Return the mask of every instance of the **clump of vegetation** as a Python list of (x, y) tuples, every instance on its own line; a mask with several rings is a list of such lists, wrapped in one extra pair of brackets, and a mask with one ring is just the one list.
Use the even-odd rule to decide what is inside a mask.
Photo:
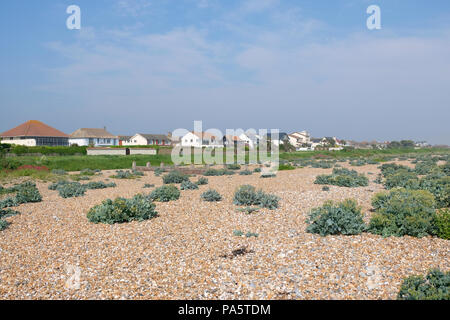
[(330, 190), (329, 186), (323, 186), (322, 189), (322, 191), (330, 191)]
[(182, 172), (174, 170), (163, 176), (163, 182), (164, 184), (168, 184), (177, 183), (175, 184), (181, 183), (185, 181), (189, 181), (189, 179), (188, 175), (182, 173)]
[(280, 164), (278, 170), (281, 171), (288, 170), (292, 170), (296, 169), (295, 167), (288, 163), (286, 164)]
[(120, 179), (134, 179), (140, 177), (138, 176), (143, 176), (143, 173), (141, 172), (135, 171), (131, 171), (117, 170), (116, 173), (116, 175), (111, 176), (111, 178)]
[(259, 173), (263, 170), (262, 169), (258, 167), (259, 168), (255, 168), (253, 171), (253, 172), (258, 173)]
[(154, 171), (154, 175), (158, 177), (164, 172), (166, 171), (162, 168), (156, 168)]
[(61, 197), (63, 198), (67, 198), (84, 196), (86, 189), (84, 186), (77, 182), (70, 182), (61, 185), (57, 187), (58, 192)]
[(104, 223), (109, 224), (148, 220), (157, 216), (157, 212), (155, 210), (155, 205), (148, 196), (139, 194), (130, 199), (118, 198), (114, 200), (108, 199), (102, 202), (102, 204), (96, 206), (89, 210), (87, 217), (91, 223)]
[(232, 170), (240, 170), (241, 168), (242, 167), (238, 164), (228, 164), (227, 167), (227, 169)]
[(64, 180), (58, 180), (60, 181), (50, 184), (48, 188), (50, 190), (54, 190), (52, 191), (59, 189), (57, 188), (63, 185), (68, 184), (71, 182)]
[(160, 187), (159, 187), (152, 191), (150, 195), (150, 199), (154, 201), (164, 202), (168, 202), (170, 201), (179, 199), (180, 195), (180, 191), (176, 186), (172, 185), (164, 185)]
[(262, 178), (271, 178), (276, 177), (276, 173), (272, 172), (264, 172), (259, 176)]
[(234, 230), (233, 233), (234, 237), (235, 236), (241, 237), (245, 235), (245, 237), (249, 238), (251, 237), (255, 237), (255, 238), (259, 236), (259, 234), (257, 233), (249, 232), (245, 233), (240, 230)]
[(153, 184), (144, 184), (143, 188), (152, 188), (156, 186)]
[(9, 224), (6, 220), (0, 219), (0, 231), (1, 231), (7, 228)]
[(205, 171), (203, 175), (206, 176), (216, 176), (231, 175), (235, 174), (235, 172), (230, 170), (220, 169), (209, 169)]
[(443, 208), (450, 207), (450, 176), (444, 176), (438, 173), (434, 174), (431, 174), (421, 179), (418, 188), (429, 191), (434, 195), (436, 202), (437, 208)]
[(208, 179), (204, 177), (200, 177), (196, 183), (198, 185), (207, 185), (208, 183)]
[(331, 201), (325, 202), (323, 206), (311, 210), (307, 222), (309, 225), (306, 230), (307, 232), (320, 234), (321, 236), (342, 234), (345, 235), (352, 235), (359, 234), (365, 231), (367, 227), (364, 222), (360, 207), (357, 204), (355, 200), (348, 199), (336, 204)]
[(425, 277), (421, 276), (412, 276), (405, 278), (397, 296), (397, 300), (450, 300), (450, 272), (443, 272), (438, 269), (431, 269)]
[(234, 236), (242, 237), (244, 234), (245, 233), (240, 230), (234, 230), (233, 233)]
[(53, 174), (58, 175), (67, 175), (67, 172), (65, 170), (61, 169), (54, 169), (50, 172)]
[(385, 237), (392, 236), (401, 236), (408, 235), (417, 237), (421, 237), (435, 234), (434, 218), (435, 214), (435, 201), (433, 196), (430, 192), (422, 190), (409, 190), (402, 188), (392, 190), (388, 193), (381, 193), (374, 196), (372, 204), (376, 212), (371, 218), (368, 230), (372, 233), (381, 235)]
[(18, 190), (16, 196), (16, 200), (18, 204), (29, 203), (40, 202), (42, 201), (42, 197), (39, 191), (36, 186), (33, 182), (24, 182)]
[(419, 175), (424, 175), (429, 174), (436, 170), (440, 170), (439, 169), (435, 161), (423, 161), (425, 162), (420, 162), (415, 165), (415, 167), (414, 172), (418, 174)]
[(439, 210), (436, 214), (434, 218), (434, 223), (436, 227), (436, 233), (438, 237), (443, 239), (450, 240), (450, 209), (446, 208), (445, 209)]
[(343, 168), (334, 168), (331, 175), (320, 175), (316, 177), (315, 184), (320, 184), (325, 185), (323, 184), (334, 185), (344, 187), (353, 187), (368, 186), (368, 179), (365, 175), (361, 174), (354, 170), (350, 170)]
[(4, 230), (5, 229), (9, 226), (9, 224), (6, 220), (2, 219), (4, 218), (15, 215), (20, 214), (20, 212), (14, 210), (8, 209), (0, 209), (0, 231)]
[(194, 183), (189, 180), (186, 180), (181, 183), (180, 188), (182, 190), (192, 190), (199, 189), (198, 185)]
[(381, 174), (385, 177), (389, 175), (394, 173), (399, 170), (412, 171), (410, 168), (403, 165), (399, 165), (394, 163), (386, 163), (388, 164), (383, 164), (378, 168), (381, 170)]
[(215, 202), (223, 200), (222, 199), (222, 197), (216, 190), (210, 189), (205, 192), (201, 194), (201, 199), (205, 201), (211, 202)]
[(247, 214), (257, 213), (258, 212), (260, 208), (258, 207), (253, 207), (247, 206), (249, 207), (240, 208), (236, 209), (240, 212), (243, 212)]
[(253, 173), (252, 171), (248, 170), (242, 170), (244, 171), (240, 171), (239, 174), (242, 175), (252, 175)]
[(100, 189), (111, 188), (116, 187), (116, 184), (114, 182), (108, 183), (108, 184), (101, 181), (97, 182), (90, 182), (84, 185), (83, 186), (87, 189)]
[(278, 208), (279, 197), (275, 195), (265, 193), (261, 190), (256, 191), (254, 187), (250, 185), (242, 185), (236, 190), (234, 195), (233, 202), (236, 205), (252, 206), (255, 205), (264, 208), (270, 209), (272, 210)]
[(387, 175), (384, 184), (385, 188), (389, 190), (398, 187), (409, 189), (418, 189), (419, 185), (419, 179), (415, 173), (408, 170), (400, 169), (402, 170), (397, 170), (392, 173)]

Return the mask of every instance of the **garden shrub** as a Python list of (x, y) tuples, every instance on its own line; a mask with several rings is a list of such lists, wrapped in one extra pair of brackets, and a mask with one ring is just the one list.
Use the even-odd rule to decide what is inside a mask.
[(336, 204), (331, 201), (325, 202), (322, 207), (314, 208), (311, 210), (307, 222), (309, 225), (306, 230), (307, 232), (319, 234), (322, 236), (342, 234), (345, 235), (352, 235), (359, 234), (368, 229), (363, 220), (361, 209), (357, 204), (355, 200), (348, 199)]
[(182, 190), (194, 190), (199, 188), (197, 184), (194, 183), (189, 180), (186, 180), (181, 183), (180, 188)]
[(57, 187), (59, 194), (62, 198), (67, 198), (83, 196), (85, 193), (86, 189), (84, 186), (77, 182), (68, 182), (70, 183), (63, 184)]
[(408, 235), (417, 237), (421, 237), (435, 234), (435, 227), (433, 223), (435, 214), (435, 201), (433, 196), (430, 192), (422, 190), (409, 190), (402, 188), (392, 190), (388, 193), (383, 193), (375, 195), (373, 202), (376, 212), (370, 220), (369, 229), (371, 233), (382, 235), (383, 237), (392, 236), (401, 236)]
[(450, 240), (450, 209), (446, 208), (442, 209), (437, 212), (434, 218), (434, 223), (436, 227), (436, 233), (438, 237), (443, 239)]
[(270, 209), (272, 210), (277, 208), (279, 199), (276, 195), (268, 194), (265, 193), (261, 190), (257, 191), (253, 186), (249, 185), (242, 185), (236, 190), (234, 195), (233, 202), (236, 205), (240, 205), (249, 206), (256, 205), (261, 207)]
[(350, 170), (343, 168), (334, 168), (331, 175), (320, 175), (316, 177), (315, 184), (326, 184), (339, 186), (346, 187), (351, 187), (368, 186), (368, 179), (365, 175), (361, 174), (354, 170)]
[(130, 199), (118, 198), (114, 200), (108, 199), (102, 202), (102, 204), (96, 206), (89, 210), (87, 217), (90, 222), (97, 223), (107, 223), (105, 224), (121, 223), (133, 221), (141, 221), (150, 219), (156, 217), (157, 213), (155, 210), (155, 205), (148, 196), (139, 194)]
[(398, 294), (397, 297), (398, 300), (450, 300), (450, 272), (443, 272), (438, 269), (431, 269), (425, 277), (421, 276), (411, 276), (404, 279)]
[(172, 185), (164, 185), (160, 187), (159, 187), (152, 191), (150, 195), (150, 199), (154, 201), (164, 202), (168, 202), (172, 200), (176, 200), (179, 199), (180, 195), (180, 191), (176, 186)]
[(198, 185), (207, 185), (208, 183), (208, 179), (204, 177), (200, 177), (196, 183)]
[(210, 189), (205, 192), (201, 194), (201, 199), (205, 200), (203, 201), (214, 202), (221, 201), (222, 199), (222, 197), (216, 190)]
[(163, 176), (163, 182), (164, 184), (181, 183), (185, 181), (189, 181), (189, 177), (185, 174), (184, 174), (179, 171), (174, 170)]

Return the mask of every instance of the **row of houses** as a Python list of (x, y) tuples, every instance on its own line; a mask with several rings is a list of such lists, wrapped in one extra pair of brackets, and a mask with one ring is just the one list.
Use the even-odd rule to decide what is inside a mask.
[[(72, 145), (98, 147), (125, 146), (171, 146), (178, 145), (184, 147), (204, 147), (219, 148), (241, 144), (253, 149), (261, 143), (269, 142), (277, 146), (286, 145), (298, 151), (304, 151), (320, 149), (339, 150), (345, 147), (352, 147), (361, 149), (376, 148), (382, 149), (388, 146), (390, 142), (366, 142), (346, 141), (333, 137), (313, 138), (308, 131), (302, 131), (290, 133), (280, 132), (277, 137), (270, 134), (260, 135), (256, 134), (252, 131), (243, 132), (239, 134), (219, 136), (209, 132), (187, 132), (180, 136), (172, 136), (172, 134), (149, 134), (137, 133), (132, 136), (113, 135), (104, 128), (81, 128), (70, 134), (65, 133), (37, 120), (31, 120), (0, 134), (1, 143), (29, 146), (68, 146)], [(419, 146), (416, 142), (416, 147), (429, 145), (421, 141)]]
[(133, 136), (121, 136), (113, 135), (104, 128), (81, 128), (70, 134), (67, 134), (52, 127), (38, 120), (30, 120), (12, 129), (0, 134), (1, 143), (28, 146), (66, 146), (75, 145), (82, 146), (103, 147), (118, 146), (149, 145), (170, 146), (171, 142), (166, 135), (156, 134), (136, 134)]

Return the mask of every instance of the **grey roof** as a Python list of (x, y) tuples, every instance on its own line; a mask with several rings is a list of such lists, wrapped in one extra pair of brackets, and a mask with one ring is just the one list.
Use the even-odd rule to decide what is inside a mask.
[(150, 140), (165, 140), (170, 141), (170, 139), (166, 136), (168, 135), (158, 134), (145, 134), (139, 133), (139, 135), (143, 136), (145, 139)]
[(81, 128), (73, 132), (70, 136), (70, 138), (108, 138), (117, 139), (118, 137), (113, 135), (104, 129), (94, 128)]

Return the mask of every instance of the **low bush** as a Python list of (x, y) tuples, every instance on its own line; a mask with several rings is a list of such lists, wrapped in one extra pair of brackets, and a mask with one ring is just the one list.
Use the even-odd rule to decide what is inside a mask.
[(309, 225), (306, 230), (307, 232), (319, 234), (322, 236), (342, 234), (345, 235), (352, 235), (359, 234), (365, 231), (367, 228), (363, 220), (361, 209), (354, 200), (348, 199), (344, 201), (336, 204), (331, 201), (325, 202), (323, 206), (311, 210), (307, 222)]
[(252, 175), (253, 173), (252, 171), (248, 170), (242, 170), (244, 171), (240, 171), (239, 174), (242, 175)]
[(333, 185), (344, 187), (353, 187), (368, 186), (368, 179), (364, 174), (359, 174), (354, 170), (350, 170), (343, 168), (334, 168), (331, 175), (320, 175), (316, 177), (315, 184), (319, 184), (324, 185), (324, 184)]
[(160, 187), (159, 187), (152, 191), (150, 195), (150, 199), (154, 201), (164, 202), (168, 202), (170, 201), (179, 199), (180, 195), (180, 191), (176, 186), (172, 185), (164, 185)]
[(258, 173), (259, 173), (263, 170), (260, 168), (255, 168), (253, 171), (253, 172)]
[(68, 184), (71, 182), (64, 180), (58, 180), (60, 181), (50, 184), (48, 188), (50, 190), (54, 190), (52, 191), (59, 189), (57, 188), (63, 185)]
[(154, 175), (159, 177), (163, 172), (164, 172), (166, 171), (162, 168), (156, 168), (154, 171)]
[(1, 231), (7, 228), (9, 224), (6, 220), (0, 219), (0, 231)]
[(293, 170), (296, 168), (290, 164), (280, 164), (278, 170), (280, 171), (289, 170)]
[(153, 184), (144, 184), (143, 188), (152, 188), (156, 186)]
[(87, 168), (85, 169), (84, 169), (80, 171), (80, 175), (88, 176), (92, 176), (96, 174), (97, 173), (101, 172), (101, 170), (96, 169), (94, 170)]
[(204, 177), (200, 177), (196, 183), (198, 185), (207, 185), (208, 183), (208, 179)]
[(330, 191), (330, 188), (327, 186), (323, 186), (322, 189), (322, 191)]
[(70, 183), (63, 184), (57, 187), (58, 192), (61, 197), (63, 198), (67, 198), (83, 196), (85, 193), (86, 189), (84, 186), (77, 182), (68, 182)]
[(389, 190), (398, 187), (409, 189), (418, 189), (419, 185), (419, 179), (415, 173), (410, 171), (401, 169), (396, 171), (391, 174), (387, 175), (384, 184), (385, 188)]
[(189, 180), (186, 180), (181, 183), (180, 188), (182, 190), (192, 190), (199, 189), (198, 185), (194, 183)]
[(205, 192), (201, 194), (201, 199), (205, 201), (211, 202), (215, 202), (223, 200), (222, 199), (222, 197), (216, 190), (210, 189)]
[(435, 234), (435, 227), (433, 223), (435, 214), (435, 203), (433, 195), (430, 192), (422, 190), (408, 190), (403, 188), (399, 188), (386, 193), (376, 194), (372, 202), (376, 212), (371, 218), (369, 226), (369, 232), (381, 235), (384, 237), (393, 236), (401, 236), (408, 235), (417, 237), (421, 237)]
[(101, 189), (117, 187), (115, 186), (117, 185), (113, 182), (109, 183), (108, 184), (101, 181), (97, 182), (90, 182), (86, 184), (82, 185), (87, 189)]
[(385, 177), (388, 175), (392, 174), (399, 170), (413, 171), (410, 168), (403, 165), (399, 165), (394, 163), (386, 163), (388, 164), (383, 164), (378, 168), (381, 170), (381, 174)]
[(437, 208), (443, 208), (450, 207), (450, 176), (442, 176), (438, 174), (430, 174), (420, 180), (419, 187), (417, 187), (423, 190), (426, 190), (433, 194), (435, 198)]
[(19, 189), (16, 195), (16, 199), (17, 203), (21, 204), (24, 203), (29, 203), (40, 202), (42, 201), (42, 197), (39, 191), (34, 183), (25, 183)]
[(163, 183), (166, 184), (171, 184), (175, 183), (176, 184), (181, 183), (185, 181), (189, 181), (189, 177), (185, 174), (184, 174), (179, 171), (174, 170), (163, 176)]
[(450, 272), (443, 272), (438, 269), (431, 269), (425, 277), (421, 276), (411, 276), (404, 279), (398, 294), (397, 297), (398, 300), (450, 300)]
[(276, 173), (270, 172), (265, 172), (261, 174), (260, 177), (261, 178), (271, 178), (276, 177)]
[(157, 212), (155, 210), (155, 205), (148, 196), (139, 194), (130, 199), (118, 198), (114, 200), (108, 199), (102, 202), (102, 204), (96, 206), (89, 210), (87, 217), (90, 222), (97, 223), (104, 223), (109, 224), (148, 220), (157, 216)]
[(216, 176), (231, 175), (235, 174), (235, 172), (231, 170), (220, 169), (209, 169), (205, 171), (203, 175), (206, 176)]
[(420, 162), (415, 165), (415, 167), (414, 172), (420, 175), (424, 175), (429, 174), (433, 171), (436, 170), (440, 170), (434, 161), (423, 161), (425, 162)]
[(142, 172), (134, 171), (129, 171), (117, 170), (116, 173), (116, 175), (111, 176), (111, 178), (122, 179), (134, 179), (138, 177), (143, 175), (143, 173)]
[(450, 176), (450, 162), (446, 162), (448, 163), (444, 164), (439, 167), (442, 172), (449, 176)]
[(436, 214), (434, 218), (434, 224), (436, 227), (436, 233), (438, 237), (446, 240), (450, 240), (450, 209), (446, 208), (445, 209), (439, 210)]
[(232, 170), (240, 170), (241, 168), (242, 167), (238, 164), (228, 164), (227, 167), (227, 169)]
[(234, 195), (233, 202), (235, 205), (239, 205), (250, 206), (254, 205), (273, 210), (274, 209), (278, 208), (279, 197), (275, 195), (265, 193), (261, 190), (257, 191), (253, 186), (249, 185), (242, 185), (236, 190)]
[(65, 170), (59, 169), (54, 169), (50, 172), (53, 174), (58, 175), (67, 175), (67, 172)]

